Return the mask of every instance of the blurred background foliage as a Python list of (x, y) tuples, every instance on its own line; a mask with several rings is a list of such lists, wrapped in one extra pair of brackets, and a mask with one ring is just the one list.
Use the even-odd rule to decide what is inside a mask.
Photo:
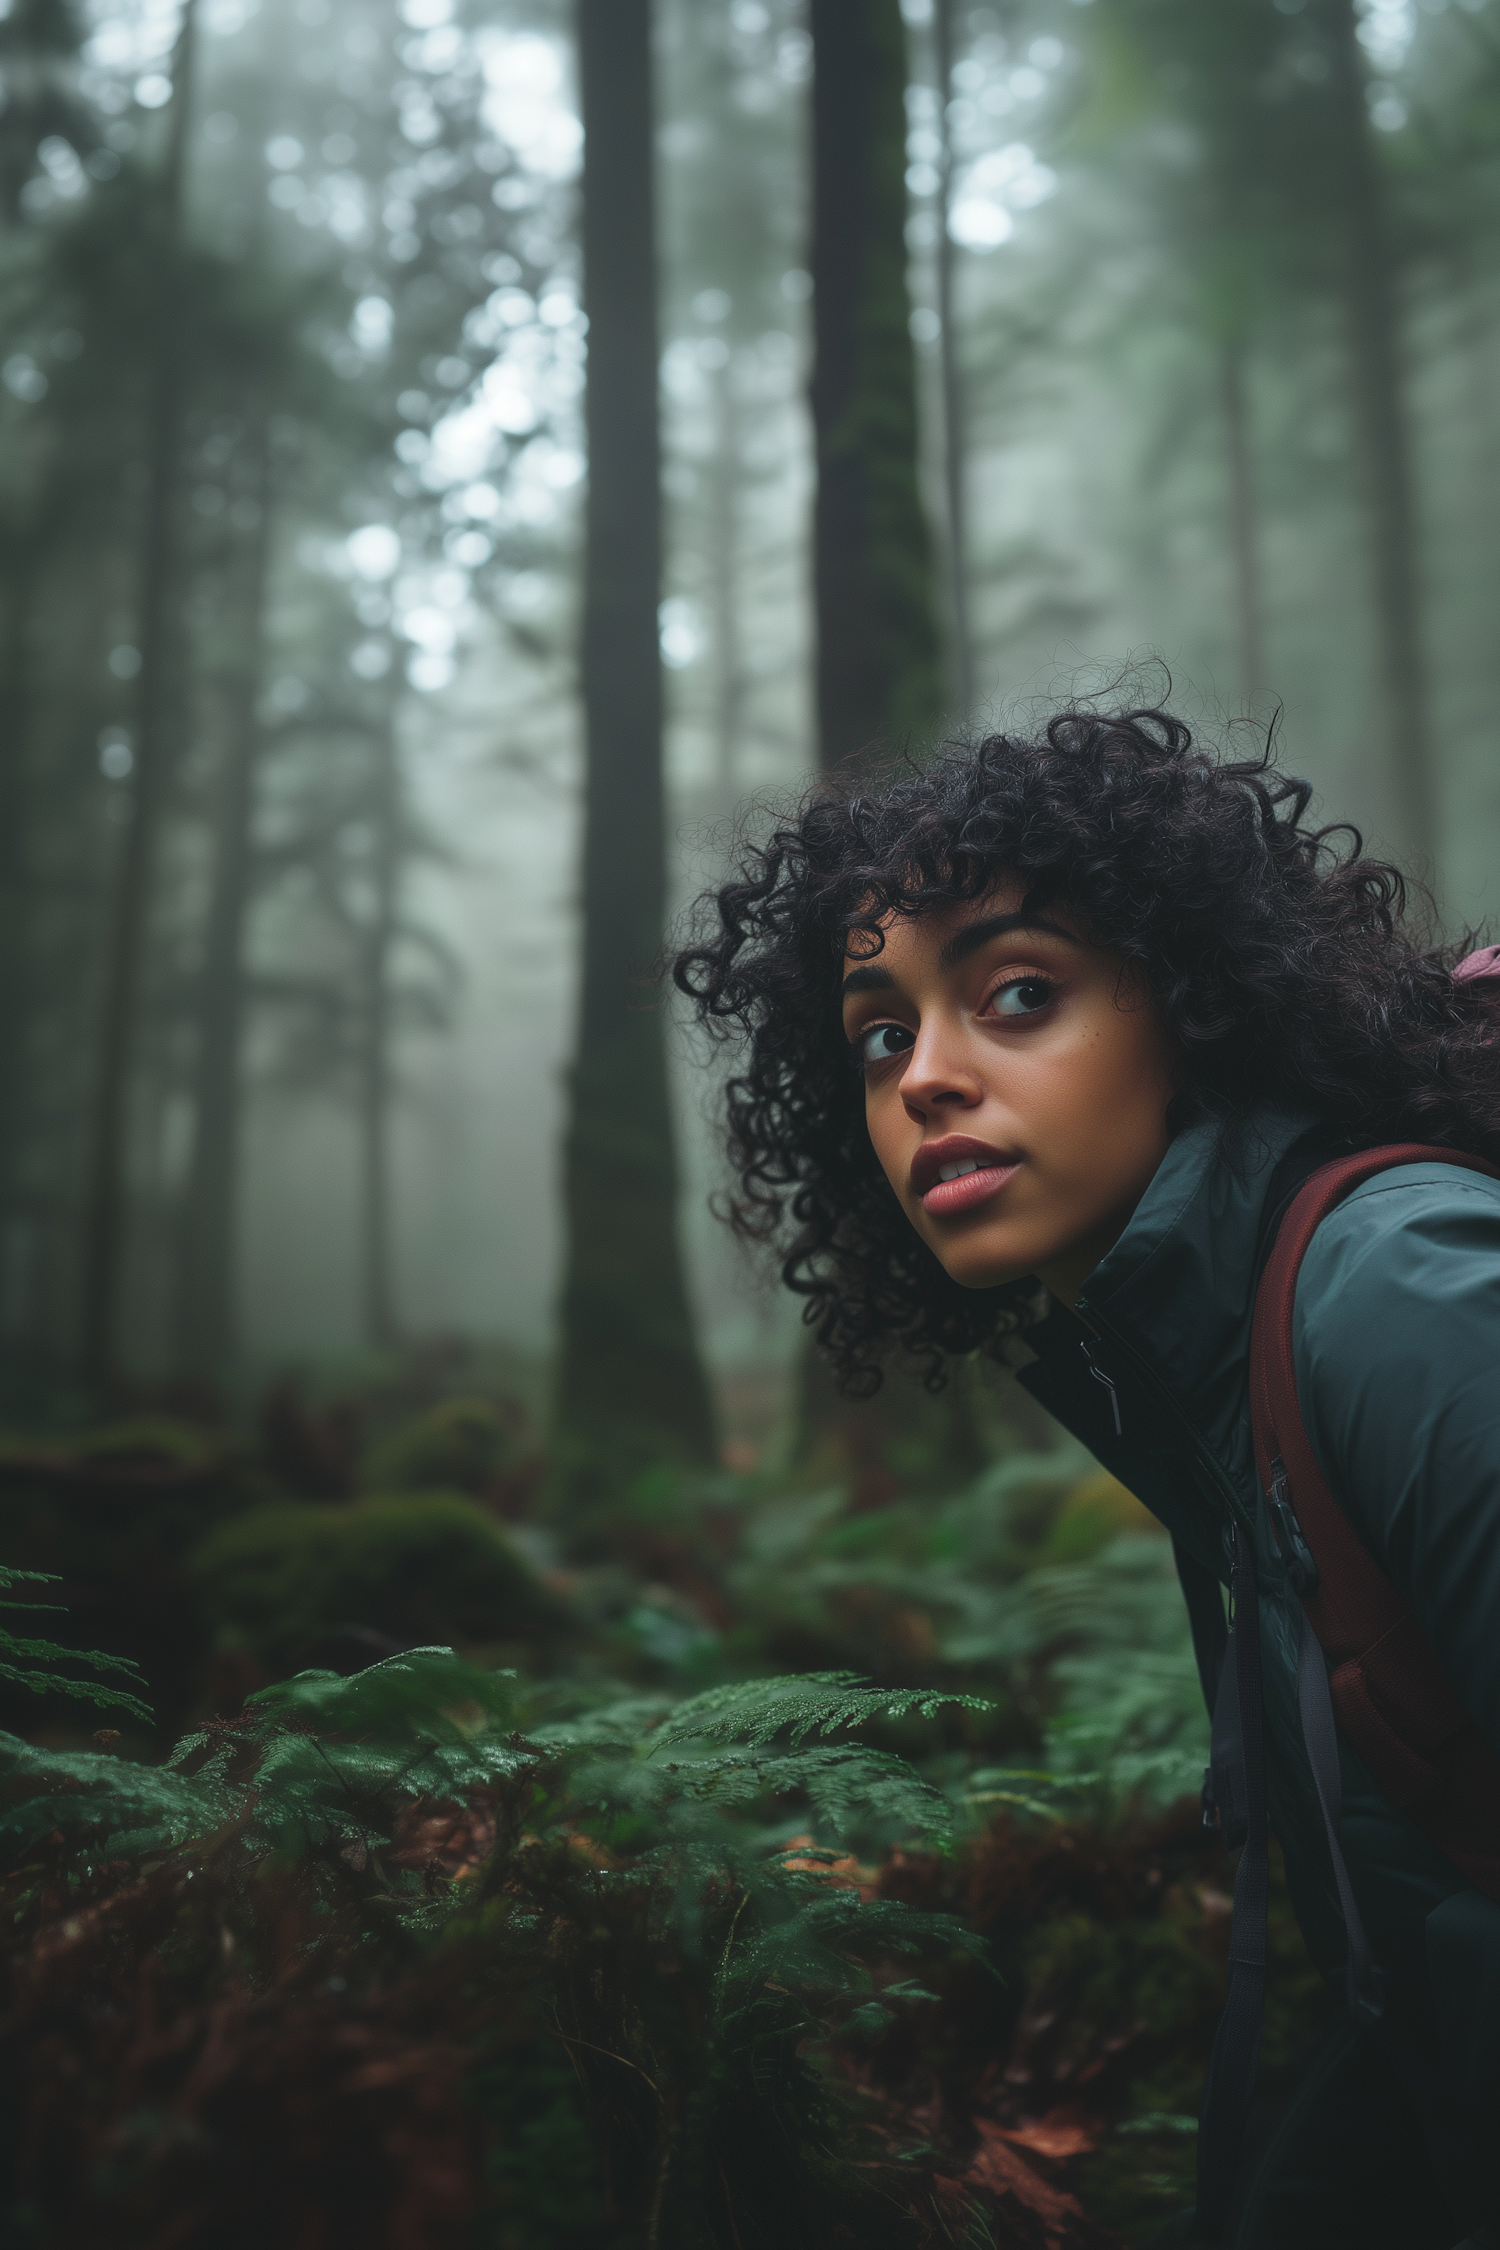
[[(1227, 1871), (1192, 1802), (1205, 1731), (1169, 1549), (1142, 1511), (1000, 1376), (961, 1367), (936, 1399), (899, 1376), (863, 1407), (836, 1401), (761, 1265), (728, 1249), (709, 1217), (717, 1072), (648, 993), (662, 936), (733, 844), (813, 772), (1097, 694), (1173, 701), (1215, 738), (1262, 738), (1432, 886), (1452, 930), (1488, 913), (1500, 817), (1492, 739), (1500, 353), (1500, 39), (1488, 0), (183, 0), (0, 0), (0, 1558), (3, 1568), (5, 2231), (18, 2242), (609, 2245), (1144, 2242), (1187, 2193), (1196, 2080), (1222, 1988)], [(1280, 1905), (1268, 2098), (1324, 2020), (1322, 1993)]]

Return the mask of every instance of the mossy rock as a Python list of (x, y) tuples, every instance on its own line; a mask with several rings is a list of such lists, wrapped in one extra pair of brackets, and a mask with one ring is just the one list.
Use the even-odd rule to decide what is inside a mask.
[(80, 1436), (72, 1447), (77, 1457), (155, 1463), (183, 1468), (207, 1466), (219, 1462), (231, 1447), (223, 1428), (178, 1419), (168, 1415), (148, 1414), (109, 1424)]
[(400, 1646), (434, 1643), (480, 1645), (549, 1638), (561, 1624), (561, 1608), (499, 1525), (474, 1501), (457, 1493), (433, 1493), (318, 1506), (283, 1502), (259, 1507), (213, 1534), (192, 1557), (188, 1574), (211, 1623), (221, 1635), (249, 1644), (265, 1661), (284, 1660), (331, 1631), (361, 1631)]
[(0, 1474), (10, 1480), (69, 1482), (80, 1487), (165, 1488), (210, 1478), (225, 1468), (233, 1454), (233, 1444), (223, 1430), (153, 1414), (111, 1424), (59, 1441), (30, 1443), (22, 1439), (0, 1441)]
[(481, 1495), (515, 1467), (521, 1454), (513, 1419), (492, 1401), (474, 1397), (456, 1397), (441, 1402), (409, 1421), (374, 1448), (364, 1470), (367, 1488), (379, 1493), (402, 1493), (440, 1490)]

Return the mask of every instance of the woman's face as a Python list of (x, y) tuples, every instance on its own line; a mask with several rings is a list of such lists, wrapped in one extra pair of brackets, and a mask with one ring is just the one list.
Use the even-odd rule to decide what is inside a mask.
[(1174, 1057), (1166, 1032), (1123, 957), (1089, 944), (1076, 917), (1062, 907), (1024, 916), (1022, 884), (1010, 880), (982, 901), (886, 922), (882, 952), (861, 960), (858, 932), (845, 961), (843, 1025), (865, 1073), (867, 1127), (877, 1156), (904, 1211), (955, 1281), (979, 1289), (1036, 1274), (1063, 1301), (1074, 1302), (1084, 1280), (1120, 1235), (1168, 1147), (1167, 1109), (1174, 1090)]

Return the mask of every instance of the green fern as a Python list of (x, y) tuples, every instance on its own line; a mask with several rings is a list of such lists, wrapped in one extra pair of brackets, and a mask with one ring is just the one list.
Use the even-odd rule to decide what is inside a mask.
[(106, 1839), (111, 1856), (135, 1862), (159, 1855), (213, 1832), (229, 1808), (210, 1786), (171, 1773), (95, 1752), (67, 1752), (35, 1747), (0, 1733), (0, 1780), (6, 1807), (0, 1814), (0, 1865), (17, 1866), (47, 1837), (61, 1836), (65, 1854), (91, 1857)]
[(1044, 1727), (1043, 1768), (995, 1767), (971, 1773), (963, 1789), (964, 1802), (984, 1818), (1000, 1804), (1046, 1820), (1085, 1814), (1105, 1822), (1144, 1806), (1159, 1809), (1197, 1791), (1208, 1750), (1208, 1727), (1186, 1613), (1166, 1543), (1158, 1538), (1127, 1534), (1106, 1545), (1091, 1561), (1035, 1571), (1023, 1588), (1036, 1644), (1055, 1650), (1049, 1670), (1057, 1709)]
[[(104, 1709), (123, 1709), (149, 1726), (154, 1718), (150, 1708), (134, 1693), (99, 1682), (75, 1679), (52, 1668), (63, 1663), (81, 1664), (125, 1678), (133, 1688), (146, 1685), (138, 1667), (130, 1660), (95, 1651), (77, 1651), (45, 1639), (15, 1635), (0, 1625), (0, 1679), (40, 1695), (57, 1694)], [(21, 1583), (57, 1583), (56, 1574), (22, 1570), (0, 1565), (0, 1594)], [(40, 1609), (59, 1614), (61, 1605), (0, 1600), (0, 1608), (31, 1614)]]
[(717, 1756), (663, 1775), (660, 1766), (651, 1769), (657, 1780), (666, 1779), (673, 1795), (725, 1811), (801, 1792), (816, 1814), (819, 1826), (834, 1841), (847, 1842), (855, 1826), (876, 1817), (902, 1836), (921, 1836), (930, 1842), (947, 1836), (951, 1817), (948, 1802), (901, 1758), (860, 1745), (826, 1745), (778, 1755)]
[(1068, 1441), (1043, 1454), (1006, 1454), (963, 1491), (933, 1507), (905, 1503), (877, 1513), (848, 1516), (845, 1493), (837, 1489), (771, 1502), (747, 1522), (741, 1558), (729, 1573), (729, 1586), (749, 1615), (782, 1628), (789, 1624), (822, 1640), (848, 1640), (848, 1599), (857, 1595), (872, 1660), (876, 1660), (890, 1612), (915, 1609), (929, 1618), (942, 1662), (982, 1670), (1015, 1689), (1041, 1646), (1041, 1621), (1023, 1583), (1042, 1533), (1081, 1478), (1097, 1473), (1086, 1451)]
[[(984, 1941), (950, 1915), (922, 1912), (896, 1900), (862, 1901), (856, 1892), (831, 1888), (817, 1876), (802, 1873), (795, 1879), (801, 1894), (783, 1916), (768, 1917), (734, 1950), (722, 1975), (722, 1991), (735, 1999), (725, 2018), (749, 2008), (763, 1993), (797, 1992), (819, 2000), (868, 1987), (859, 1966), (894, 1953), (910, 1955), (934, 1949), (959, 1949), (984, 1957)], [(886, 1993), (912, 1998), (920, 1988), (889, 1985)]]
[(1075, 1796), (1088, 1791), (1100, 1813), (1123, 1802), (1165, 1804), (1197, 1790), (1208, 1751), (1208, 1727), (1187, 1616), (1166, 1541), (1127, 1534), (1114, 1541), (1089, 1562), (1035, 1573), (1031, 1592), (1048, 1637), (1063, 1646), (1051, 1669), (1061, 1707), (1048, 1728), (1045, 1756), (1061, 1784)]
[(701, 1738), (711, 1741), (735, 1740), (758, 1746), (786, 1731), (794, 1750), (812, 1734), (826, 1734), (879, 1719), (896, 1720), (914, 1713), (928, 1719), (948, 1705), (986, 1713), (994, 1707), (987, 1699), (942, 1692), (876, 1689), (853, 1672), (838, 1671), (785, 1678), (762, 1679), (716, 1687), (674, 1707), (655, 1737), (658, 1746)]
[[(625, 2061), (654, 2081), (666, 2048), (679, 2055), (699, 2147), (728, 2145), (756, 2112), (805, 2200), (832, 2148), (851, 2130), (806, 2054), (858, 2009), (857, 2038), (926, 1989), (888, 1976), (894, 1958), (986, 1950), (956, 1917), (862, 1895), (818, 1871), (816, 1842), (877, 1829), (929, 1844), (947, 1841), (949, 1806), (902, 1758), (857, 1742), (808, 1742), (807, 1736), (936, 1707), (948, 1698), (873, 1690), (850, 1674), (749, 1683), (669, 1705), (633, 1696), (528, 1736), (516, 1728), (518, 1685), (437, 1648), (390, 1658), (351, 1679), (310, 1672), (253, 1696), (242, 1719), (192, 1733), (159, 1769), (83, 1754), (53, 1755), (0, 1736), (0, 1854), (22, 1899), (56, 1895), (59, 1875), (86, 1898), (99, 1870), (174, 1864), (181, 1876), (203, 1875), (192, 1895), (253, 1950), (270, 1944), (258, 1900), (269, 1871), (285, 1869), (335, 1945), (374, 1974), (399, 1946), (454, 1945), (499, 1989), (541, 1989), (559, 2038)], [(404, 1820), (466, 1805), (489, 1824), (489, 1856), (463, 1880), (433, 1879), (397, 1848)], [(613, 1983), (628, 1972), (635, 1997), (611, 2002)], [(589, 1980), (574, 1972), (580, 1948), (598, 1963)], [(687, 2194), (692, 2169), (685, 2158), (673, 2194)]]
[[(219, 1820), (241, 1822), (247, 1845), (293, 1859), (377, 1848), (389, 1842), (402, 1808), (423, 1801), (460, 1802), (477, 1790), (515, 1778), (537, 1764), (535, 1751), (513, 1747), (508, 1726), (516, 1705), (514, 1674), (486, 1671), (439, 1647), (404, 1652), (351, 1677), (313, 1670), (248, 1697), (244, 1730), (202, 1731), (183, 1740), (168, 1760), (168, 1769), (190, 1775)], [(253, 1762), (237, 1786), (235, 1776), (248, 1754)]]
[[(514, 1819), (540, 1834), (567, 1835), (580, 1829), (682, 1899), (719, 1880), (797, 1904), (807, 1881), (782, 1868), (778, 1850), (794, 1832), (842, 1845), (861, 1828), (939, 1844), (949, 1833), (950, 1806), (904, 1759), (860, 1743), (809, 1743), (806, 1737), (961, 1703), (984, 1709), (978, 1699), (873, 1689), (850, 1673), (745, 1682), (672, 1704), (633, 1696), (527, 1735), (516, 1729), (519, 1690), (512, 1674), (486, 1671), (443, 1649), (414, 1649), (349, 1678), (312, 1671), (250, 1697), (243, 1720), (190, 1733), (160, 1769), (84, 1754), (50, 1754), (0, 1736), (0, 1769), (10, 1806), (0, 1818), (0, 1851), (14, 1858), (49, 1833), (94, 1852), (103, 1838), (124, 1857), (159, 1854), (225, 1830), (248, 1859), (265, 1853), (330, 1869), (388, 1846), (407, 1807), (504, 1798)], [(391, 1878), (391, 1904), (411, 1904), (418, 1886)]]
[[(468, 2039), (470, 2107), (497, 2150), (515, 2148), (528, 2088), (564, 2049), (570, 2074), (559, 2084), (648, 2240), (729, 2244), (720, 2214), (734, 2209), (748, 2241), (798, 2235), (887, 2247), (914, 2239), (900, 2216), (908, 2191), (812, 2054), (843, 2028), (866, 2037), (928, 1991), (892, 1968), (910, 1959), (986, 1950), (956, 1917), (862, 1894), (818, 1869), (818, 1843), (877, 1827), (919, 1844), (946, 1838), (948, 1806), (900, 1757), (859, 1742), (808, 1738), (936, 1707), (947, 1698), (876, 1691), (850, 1674), (750, 1683), (677, 1702), (627, 1696), (527, 1733), (519, 1684), (440, 1649), (417, 1649), (349, 1679), (309, 1672), (251, 1697), (243, 1716), (187, 1735), (163, 1767), (39, 1750), (0, 1736), (0, 1867), (9, 1866), (7, 1908), (18, 1932), (76, 1910), (80, 1929), (110, 1889), (140, 1901), (132, 1992), (146, 1953), (161, 1949), (211, 1991), (224, 1962), (295, 1963), (296, 1991), (410, 1992), (426, 1977), (445, 2044)], [(411, 1840), (445, 1819), (476, 1841), (457, 1876), (438, 1873)], [(175, 1898), (168, 1930), (150, 1915)]]

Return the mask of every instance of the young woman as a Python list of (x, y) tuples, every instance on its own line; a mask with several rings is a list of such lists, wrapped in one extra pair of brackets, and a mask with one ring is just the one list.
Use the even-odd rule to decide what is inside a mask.
[[(868, 1396), (893, 1352), (916, 1358), (934, 1383), (953, 1354), (1030, 1354), (1022, 1380), (1171, 1530), (1201, 1645), (1223, 1629), (1217, 1586), (1241, 1562), (1258, 1631), (1265, 1786), (1296, 1909), (1318, 1962), (1359, 1984), (1366, 1942), (1384, 1974), (1384, 1993), (1323, 2055), (1235, 2200), (1225, 2239), (1254, 2250), (1435, 2250), (1500, 2239), (1500, 1911), (1341, 1741), (1315, 1773), (1304, 1731), (1307, 1638), (1286, 1536), (1278, 1538), (1255, 1462), (1247, 1381), (1255, 1287), (1290, 1197), (1331, 1156), (1399, 1141), (1500, 1159), (1500, 1048), (1493, 963), (1429, 945), (1408, 923), (1401, 875), (1362, 856), (1356, 834), (1304, 827), (1311, 790), (1256, 763), (1214, 761), (1164, 712), (1062, 714), (1035, 740), (995, 737), (878, 784), (823, 783), (720, 890), (675, 975), (707, 1021), (744, 1041), (728, 1101), (736, 1226), (785, 1247), (783, 1271), (846, 1390)], [(1500, 1180), (1450, 1164), (1410, 1160), (1357, 1186), (1317, 1228), (1296, 1283), (1296, 1398), (1323, 1476), (1380, 1570), (1404, 1598), (1491, 1753), (1500, 1752)], [(1253, 2075), (1254, 2035), (1220, 2075)]]

